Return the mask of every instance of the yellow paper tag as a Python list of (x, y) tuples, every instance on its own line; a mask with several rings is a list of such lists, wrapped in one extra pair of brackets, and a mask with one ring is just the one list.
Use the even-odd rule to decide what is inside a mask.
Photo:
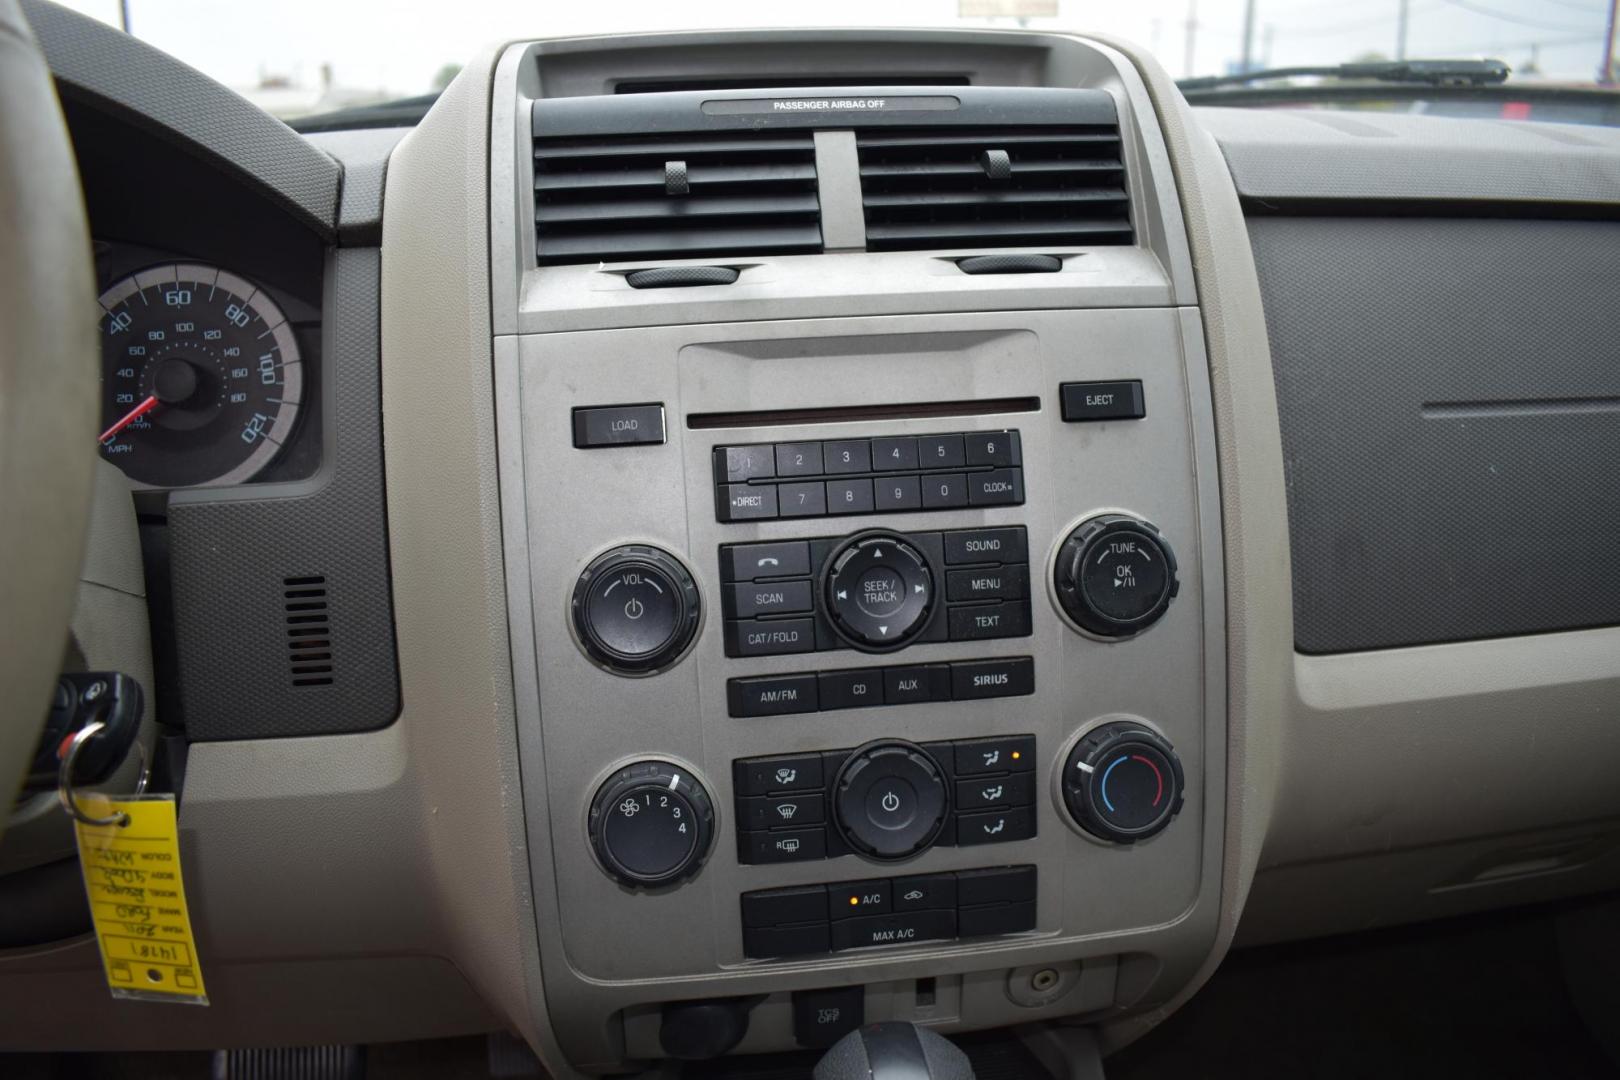
[(86, 814), (100, 819), (118, 813), (128, 816), (128, 824), (100, 826), (75, 823), (80, 859), (109, 987), (114, 997), (208, 1005), (186, 902), (179, 855), (176, 807), (172, 794), (118, 800), (87, 792), (75, 798)]

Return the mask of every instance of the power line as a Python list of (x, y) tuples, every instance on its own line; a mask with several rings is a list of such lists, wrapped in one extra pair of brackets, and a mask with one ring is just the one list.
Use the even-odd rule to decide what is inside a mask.
[(1465, 0), (1443, 0), (1447, 4), (1472, 13), (1531, 28), (1560, 32), (1572, 33), (1581, 32), (1587, 28), (1562, 24), (1553, 24), (1523, 18), (1517, 15), (1500, 12)]

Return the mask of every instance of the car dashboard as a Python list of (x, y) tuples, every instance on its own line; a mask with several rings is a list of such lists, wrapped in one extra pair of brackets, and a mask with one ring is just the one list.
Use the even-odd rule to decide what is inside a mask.
[[(122, 1048), (379, 1041), (511, 1029), (558, 1075), (615, 1073), (657, 1059), (824, 1047), (860, 1021), (907, 1020), (950, 1033), (1042, 1023), (1124, 1046), (1193, 995), (1230, 949), (1591, 892), (1620, 883), (1615, 692), (1620, 686), (1614, 342), (1620, 137), (1594, 128), (1188, 107), (1154, 60), (1123, 41), (1034, 31), (753, 31), (514, 41), (476, 56), (417, 127), (298, 135), (155, 50), (40, 1), (24, 5), (59, 82), (95, 236), (104, 348), (104, 458), (127, 478), (150, 614), (148, 669), (109, 646), (90, 663), (146, 670), (180, 802), (181, 846), (213, 1005), (157, 1026), (105, 996), (93, 941), (18, 925), (0, 953), (0, 999), (37, 1045)], [(13, 896), (60, 897), (72, 840), (43, 808), (23, 806), (0, 857)]]

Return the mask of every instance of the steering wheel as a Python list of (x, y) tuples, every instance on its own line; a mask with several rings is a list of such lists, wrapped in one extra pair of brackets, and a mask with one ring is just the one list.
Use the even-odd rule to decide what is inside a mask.
[(0, 832), (39, 736), (64, 654), (82, 559), (92, 491), (98, 388), (98, 351), (93, 264), (87, 223), (75, 160), (49, 70), (16, 0), (0, 0), (0, 611)]

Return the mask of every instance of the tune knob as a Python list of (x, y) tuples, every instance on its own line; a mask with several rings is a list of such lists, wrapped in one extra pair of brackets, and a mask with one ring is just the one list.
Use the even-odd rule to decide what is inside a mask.
[(1124, 515), (1105, 515), (1085, 521), (1068, 536), (1059, 551), (1055, 567), (1055, 592), (1061, 608), (1078, 627), (1096, 636), (1116, 639), (1134, 636), (1146, 630), (1162, 616), (1179, 590), (1176, 561), (1170, 546), (1156, 528), (1144, 520)]
[(949, 807), (949, 789), (941, 766), (925, 749), (902, 739), (870, 743), (854, 752), (841, 768), (833, 784), (834, 821), (844, 839), (856, 852), (876, 861), (894, 861), (907, 858), (929, 847), (941, 832)]
[(869, 652), (887, 652), (904, 646), (926, 627), (934, 609), (934, 575), (925, 556), (905, 538), (882, 530), (853, 535), (832, 553), (823, 572), (825, 610), (836, 633), (855, 648)]
[(603, 869), (627, 886), (644, 888), (670, 884), (693, 877), (707, 857), (713, 840), (714, 816), (712, 801), (704, 786), (680, 767), (661, 761), (643, 761), (620, 770), (600, 787), (591, 805), (588, 825), (591, 844)]
[(658, 548), (642, 545), (626, 545), (609, 550), (591, 562), (576, 581), (571, 607), (576, 636), (583, 651), (599, 665), (616, 674), (630, 676), (654, 674), (675, 662), (687, 651), (697, 631), (701, 610), (698, 590), (692, 576), (675, 557)]
[(1182, 807), (1184, 784), (1183, 768), (1169, 741), (1141, 724), (1115, 722), (1102, 725), (1087, 734), (1072, 750), (1065, 764), (1062, 787), (1065, 804), (1076, 823), (1096, 837), (1118, 843), (1129, 843), (1152, 836), (1165, 828)]

